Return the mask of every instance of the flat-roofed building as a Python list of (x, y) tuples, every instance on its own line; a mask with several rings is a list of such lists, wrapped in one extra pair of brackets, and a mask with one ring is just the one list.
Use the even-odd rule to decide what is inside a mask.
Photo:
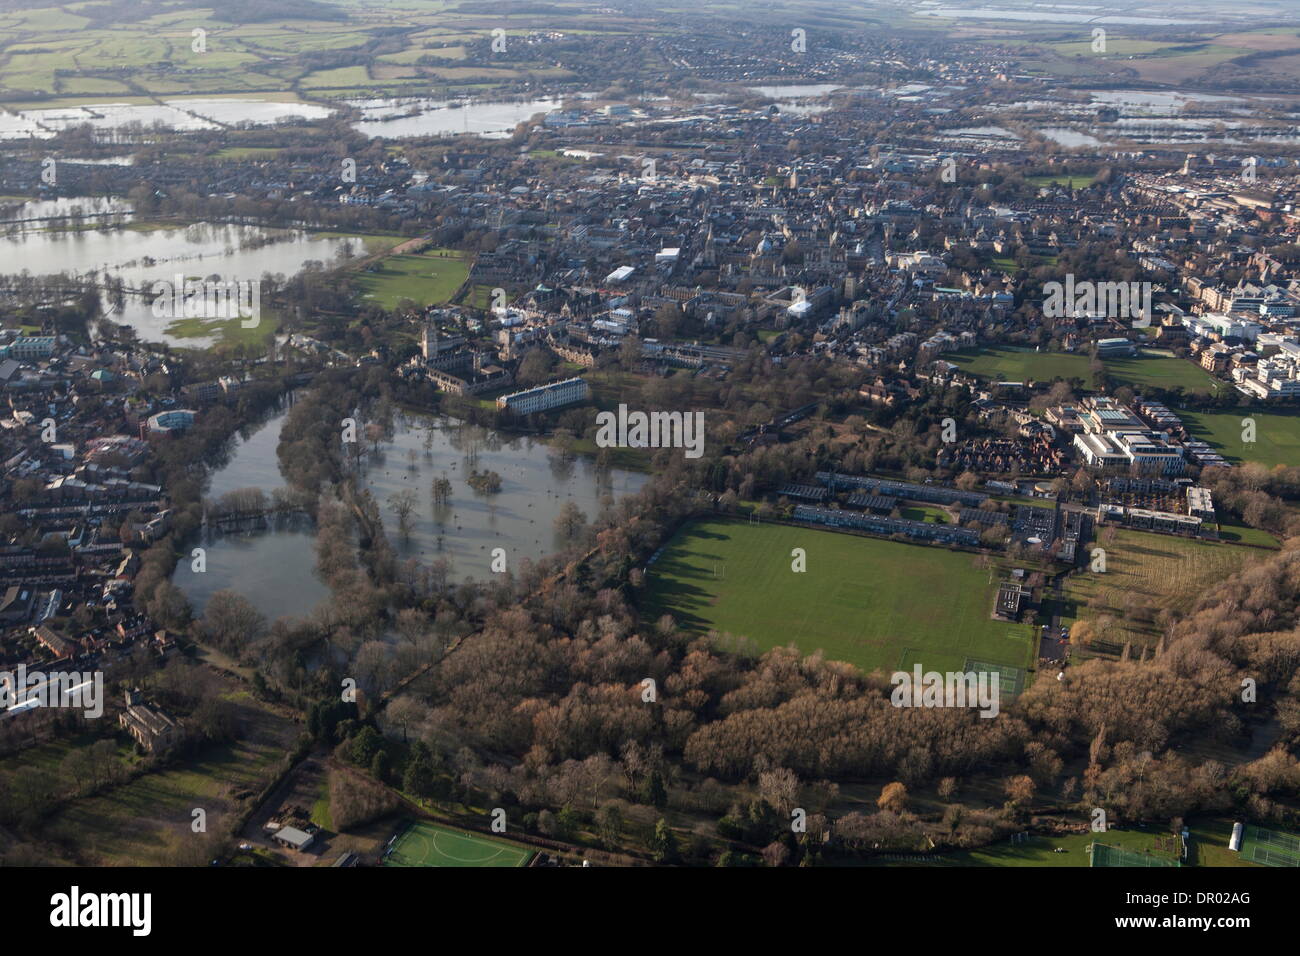
[(304, 831), (292, 826), (284, 826), (272, 833), (272, 839), (276, 842), (287, 848), (304, 851), (314, 843), (315, 835)]

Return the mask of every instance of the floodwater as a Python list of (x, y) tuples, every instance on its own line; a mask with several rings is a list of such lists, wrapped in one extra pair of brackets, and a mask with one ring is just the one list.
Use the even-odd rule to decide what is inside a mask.
[[(196, 574), (188, 557), (180, 560), (172, 581), (186, 594), (196, 614), (200, 614), (213, 593), (227, 588), (239, 592), (270, 620), (283, 616), (303, 617), (328, 596), (328, 589), (315, 573), (314, 531), (304, 519), (300, 525), (264, 532), (210, 534), (200, 543), (205, 551), (206, 569)], [(283, 485), (276, 454), (280, 431), (291, 405), (287, 400), (284, 406), (237, 438), (227, 463), (212, 473), (206, 496), (212, 500), (234, 490), (256, 487), (267, 493)]]
[(364, 117), (352, 127), (368, 137), (401, 138), (465, 134), (472, 134), (488, 138), (504, 138), (512, 134), (516, 126), (539, 113), (545, 113), (561, 108), (562, 100), (556, 96), (519, 101), (481, 101), (459, 102), (430, 99), (387, 98), (349, 101), (349, 105), (360, 109)]
[[(111, 321), (132, 326), (142, 341), (165, 341), (181, 347), (204, 347), (212, 343), (211, 337), (179, 337), (166, 333), (174, 318), (154, 315), (155, 282), (175, 283), (178, 274), (188, 278), (217, 278), (224, 281), (258, 281), (266, 273), (293, 276), (309, 261), (331, 262), (348, 246), (358, 255), (364, 252), (363, 240), (320, 236), (301, 230), (275, 229), (252, 225), (202, 223), (144, 230), (124, 227), (131, 217), (125, 206), (57, 206), (44, 202), (0, 209), (0, 220), (28, 219), (40, 214), (50, 219), (23, 224), (19, 234), (0, 234), (0, 260), (3, 272), (16, 273), (26, 270), (34, 275), (64, 273), (95, 276), (102, 284), (107, 277), (119, 277), (127, 288), (140, 293), (127, 295), (121, 309), (112, 308), (105, 297), (104, 310)], [(48, 227), (70, 224), (51, 220), (55, 217), (86, 215), (95, 212), (113, 212), (113, 221), (91, 220), (75, 231)]]
[(134, 103), (91, 101), (76, 105), (33, 109), (11, 112), (0, 110), (0, 139), (49, 139), (64, 130), (88, 125), (94, 129), (97, 139), (104, 142), (130, 142), (137, 137), (138, 131), (159, 128), (177, 132), (212, 130), (228, 127), (272, 125), (295, 120), (319, 120), (331, 115), (334, 110), (320, 105), (233, 98), (199, 97), (180, 97), (157, 103)]
[[(590, 519), (596, 516), (606, 495), (617, 499), (640, 490), (649, 476), (617, 468), (601, 474), (590, 458), (561, 459), (546, 443), (530, 438), (516, 438), (444, 417), (398, 414), (392, 440), (380, 443), (377, 454), (366, 443), (361, 482), (379, 502), (389, 540), (401, 559), (413, 557), (427, 567), (440, 558), (450, 563), (450, 580), (489, 579), (493, 548), (504, 548), (507, 568), (516, 569), (523, 558), (536, 559), (555, 552), (564, 544), (555, 537), (554, 521), (564, 503), (571, 501)], [(271, 620), (282, 615), (305, 616), (329, 594), (315, 572), (314, 532), (306, 527), (277, 528), (269, 531), (210, 535), (205, 542), (206, 571), (195, 574), (188, 559), (180, 561), (174, 579), (199, 614), (213, 592), (227, 588), (240, 592)], [(288, 412), (288, 404), (238, 438), (227, 462), (212, 474), (206, 495), (210, 500), (237, 489), (256, 487), (268, 493), (283, 484), (276, 454), (280, 431)], [(408, 536), (403, 536), (389, 502), (395, 492), (414, 491), (415, 499)], [(494, 495), (477, 495), (466, 480), (473, 470), (498, 472), (502, 489)], [(435, 507), (431, 483), (444, 475), (453, 485), (447, 505)], [(426, 434), (433, 436), (426, 452)]]
[[(382, 508), (388, 538), (401, 557), (415, 557), (426, 564), (440, 558), (451, 561), (453, 578), (485, 580), (491, 573), (492, 550), (499, 547), (505, 550), (507, 568), (516, 568), (523, 557), (534, 560), (562, 549), (564, 542), (556, 537), (554, 522), (564, 503), (571, 501), (590, 519), (596, 518), (605, 495), (618, 499), (641, 490), (649, 476), (615, 468), (602, 475), (591, 459), (579, 456), (564, 461), (548, 444), (535, 439), (509, 436), (447, 418), (400, 415), (392, 442), (379, 446), (382, 456), (363, 463), (363, 480)], [(395, 493), (412, 490), (416, 501), (406, 539), (388, 502)], [(474, 470), (496, 472), (501, 478), (501, 492), (486, 495), (476, 494), (467, 481)], [(435, 506), (431, 484), (444, 475), (453, 484), (450, 500), (446, 506)], [(427, 455), (423, 444), (431, 428), (432, 441)]]

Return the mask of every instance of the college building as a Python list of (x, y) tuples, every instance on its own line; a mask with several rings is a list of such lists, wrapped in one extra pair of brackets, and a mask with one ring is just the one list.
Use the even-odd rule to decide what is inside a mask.
[(591, 392), (587, 381), (579, 376), (569, 379), (530, 388), (499, 397), (497, 401), (498, 409), (521, 415), (525, 415), (542, 412), (587, 400)]

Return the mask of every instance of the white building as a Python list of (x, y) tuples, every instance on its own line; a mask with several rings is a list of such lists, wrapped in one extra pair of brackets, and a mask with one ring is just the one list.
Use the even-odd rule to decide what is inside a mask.
[(587, 381), (579, 376), (565, 380), (547, 384), (501, 396), (497, 400), (497, 408), (520, 415), (525, 415), (542, 412), (587, 400), (591, 394)]

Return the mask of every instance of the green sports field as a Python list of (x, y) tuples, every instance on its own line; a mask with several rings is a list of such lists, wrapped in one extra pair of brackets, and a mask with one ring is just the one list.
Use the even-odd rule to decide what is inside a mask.
[(535, 852), (531, 849), (501, 840), (424, 821), (416, 821), (399, 834), (390, 852), (385, 856), (384, 865), (399, 867), (525, 867)]
[(1300, 867), (1300, 837), (1283, 832), (1270, 830), (1247, 824), (1244, 830), (1241, 848), (1241, 857), (1252, 862), (1275, 867)]
[[(1182, 410), (1175, 411), (1192, 435), (1205, 441), (1234, 463), (1255, 462), (1271, 467), (1278, 465), (1300, 465), (1300, 414), (1293, 412), (1274, 412), (1255, 409), (1239, 409), (1225, 412), (1194, 412)], [(1244, 430), (1242, 422), (1247, 418), (1255, 419), (1255, 441), (1250, 443), (1242, 441)]]
[(454, 250), (434, 249), (415, 254), (390, 256), (381, 260), (367, 271), (358, 275), (357, 284), (365, 298), (373, 299), (387, 309), (394, 309), (404, 299), (409, 299), (421, 305), (432, 305), (446, 303), (463, 284), (469, 273), (469, 264), (460, 252)]
[[(1011, 678), (1022, 687), (1037, 655), (1031, 626), (994, 621), (991, 617), (998, 572), (976, 566), (977, 556), (945, 549), (784, 525), (751, 525), (743, 521), (707, 520), (685, 525), (668, 544), (650, 569), (645, 614), (651, 621), (670, 613), (683, 628), (747, 636), (761, 650), (793, 644), (806, 653), (822, 649), (828, 658), (850, 662), (866, 671), (908, 669), (919, 662), (925, 670), (966, 670), (969, 661), (1005, 665), (1004, 684)], [(791, 551), (805, 549), (807, 571), (793, 572)]]
[(1140, 392), (1143, 387), (1166, 389), (1182, 388), (1188, 394), (1209, 395), (1231, 387), (1216, 380), (1202, 368), (1190, 361), (1159, 351), (1143, 349), (1137, 358), (1107, 358), (1104, 363), (1109, 377), (1118, 384), (1131, 386)]
[(1090, 360), (1088, 355), (1047, 352), (1035, 352), (1034, 350), (1008, 347), (995, 347), (944, 355), (944, 359), (958, 365), (962, 371), (986, 379), (1023, 382), (1029, 380), (1049, 382), (1055, 379), (1079, 379), (1087, 382), (1090, 378)]
[(1092, 867), (1180, 867), (1181, 863), (1167, 856), (1161, 856), (1146, 852), (1138, 852), (1120, 847), (1111, 846), (1098, 842), (1093, 842), (1090, 857)]

